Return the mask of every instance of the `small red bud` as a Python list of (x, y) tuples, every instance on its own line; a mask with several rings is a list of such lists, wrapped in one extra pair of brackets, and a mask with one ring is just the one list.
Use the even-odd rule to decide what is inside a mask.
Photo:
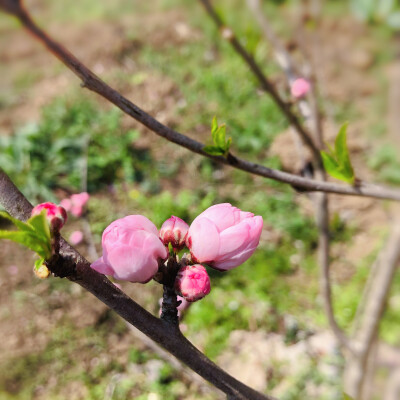
[(67, 214), (64, 208), (60, 206), (54, 205), (56, 204), (50, 202), (46, 202), (38, 205), (33, 208), (31, 214), (32, 216), (39, 215), (44, 209), (46, 213), (46, 218), (50, 225), (51, 231), (58, 231), (62, 228), (65, 223), (67, 219)]

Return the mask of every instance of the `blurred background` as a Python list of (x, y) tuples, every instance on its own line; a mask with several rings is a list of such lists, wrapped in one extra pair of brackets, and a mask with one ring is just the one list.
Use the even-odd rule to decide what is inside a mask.
[[(317, 234), (312, 203), (309, 197), (285, 185), (219, 165), (159, 138), (96, 95), (82, 89), (77, 78), (20, 27), (14, 19), (0, 13), (0, 164), (31, 202), (60, 201), (84, 190), (90, 193), (86, 214), (70, 218), (62, 234), (68, 239), (76, 231), (83, 232), (76, 248), (92, 262), (100, 251), (101, 233), (111, 221), (129, 214), (143, 214), (159, 226), (173, 214), (189, 222), (211, 204), (226, 202), (264, 217), (264, 229), (258, 251), (243, 266), (224, 274), (211, 270), (212, 293), (186, 310), (181, 327), (187, 337), (217, 364), (252, 387), (283, 399), (342, 399), (344, 360), (329, 329), (318, 287), (319, 272), (316, 258)], [(82, 0), (76, 3), (65, 0), (26, 0), (26, 6), (38, 23), (104, 80), (163, 123), (204, 143), (210, 143), (210, 126), (213, 115), (226, 124), (234, 153), (264, 165), (298, 174), (301, 167), (287, 121), (228, 43), (224, 41), (198, 2), (182, 0)], [(220, 399), (224, 396), (169, 357), (76, 284), (55, 277), (42, 281), (32, 275), (34, 255), (18, 246), (3, 240), (0, 245), (0, 399), (150, 399)], [(318, 79), (327, 142), (332, 143), (340, 125), (349, 120), (348, 143), (357, 176), (363, 180), (400, 185), (400, 159), (398, 155), (400, 80), (399, 44), (400, 7), (396, 2), (365, 0), (333, 1), (263, 1), (263, 6), (272, 26), (296, 59), (311, 61)], [(349, 333), (370, 268), (384, 242), (390, 224), (389, 202), (331, 195), (332, 272), (334, 307), (339, 324)], [(287, 93), (285, 79), (244, 0), (218, 0), (213, 3), (283, 94)], [(371, 399), (381, 399), (393, 372), (400, 364), (400, 275), (396, 274), (378, 338), (384, 349), (371, 382)], [(121, 288), (156, 316), (163, 289), (153, 281), (145, 285), (122, 283)]]

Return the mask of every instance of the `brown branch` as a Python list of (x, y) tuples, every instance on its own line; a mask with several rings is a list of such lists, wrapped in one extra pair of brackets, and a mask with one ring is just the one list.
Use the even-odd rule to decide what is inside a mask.
[(359, 324), (354, 340), (356, 344), (356, 357), (352, 358), (347, 368), (346, 381), (348, 393), (356, 398), (362, 396), (363, 387), (367, 362), (375, 339), (377, 335), (380, 321), (384, 312), (394, 274), (398, 265), (400, 258), (400, 222), (397, 218), (394, 223), (390, 234), (385, 246), (379, 254), (369, 278), (369, 290), (362, 299), (359, 306), (363, 311), (363, 317)]
[[(204, 145), (162, 124), (109, 86), (84, 65), (74, 56), (47, 35), (35, 24), (26, 11), (18, 2), (19, 6), (12, 13), (34, 37), (40, 41), (76, 75), (83, 81), (82, 86), (104, 97), (123, 111), (158, 135), (193, 152), (212, 159), (217, 162), (257, 175), (291, 185), (297, 189), (305, 191), (319, 191), (347, 195), (362, 196), (392, 200), (400, 201), (400, 190), (394, 189), (362, 182), (357, 186), (352, 186), (320, 181), (306, 178), (265, 167), (261, 165), (244, 160), (230, 154), (226, 158), (221, 156), (211, 156), (203, 150)], [(13, 0), (0, 0), (0, 8), (4, 8), (4, 2)]]
[[(61, 238), (60, 258), (56, 265), (50, 265), (51, 272), (60, 277), (65, 277), (83, 287), (123, 318), (188, 366), (198, 374), (228, 395), (235, 399), (274, 400), (272, 396), (264, 396), (240, 382), (222, 370), (197, 349), (183, 336), (178, 327), (157, 318), (152, 315), (121, 291), (103, 275), (99, 274), (90, 267), (90, 263), (63, 239)], [(30, 215), (32, 206), (4, 172), (0, 168), (0, 202), (9, 214), (21, 220), (26, 220)]]

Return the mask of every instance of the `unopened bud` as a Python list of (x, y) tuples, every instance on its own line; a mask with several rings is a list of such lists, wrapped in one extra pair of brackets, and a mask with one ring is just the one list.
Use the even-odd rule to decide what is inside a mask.
[(64, 208), (60, 206), (54, 205), (56, 204), (50, 202), (46, 202), (38, 205), (33, 208), (31, 215), (33, 216), (41, 214), (44, 209), (45, 211), (46, 218), (50, 225), (51, 231), (58, 231), (62, 228), (65, 223), (67, 219), (67, 214)]
[(42, 264), (38, 269), (34, 268), (34, 272), (37, 277), (41, 279), (45, 279), (49, 277), (50, 273), (50, 271), (45, 264)]
[(160, 230), (159, 235), (162, 241), (167, 247), (170, 242), (174, 249), (178, 250), (182, 249), (185, 245), (186, 236), (189, 228), (188, 224), (181, 219), (172, 215), (169, 219), (164, 222)]
[(309, 92), (311, 87), (309, 82), (306, 79), (302, 78), (298, 78), (292, 83), (291, 88), (291, 92), (292, 96), (298, 99), (303, 97)]
[(210, 291), (210, 280), (206, 270), (203, 266), (199, 264), (193, 265), (188, 265), (182, 268), (178, 273), (175, 282), (175, 291), (184, 298), (187, 302), (193, 302), (199, 300), (207, 295)]

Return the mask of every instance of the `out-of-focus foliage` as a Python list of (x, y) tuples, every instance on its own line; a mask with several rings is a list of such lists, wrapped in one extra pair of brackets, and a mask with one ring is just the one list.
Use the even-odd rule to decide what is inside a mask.
[(400, 29), (400, 6), (398, 0), (352, 0), (351, 7), (355, 15), (362, 20), (368, 23), (382, 23), (395, 30)]
[(108, 185), (123, 181), (140, 181), (144, 179), (145, 170), (150, 161), (149, 154), (145, 149), (137, 150), (133, 144), (139, 133), (135, 131), (124, 132), (120, 122), (121, 113), (115, 109), (103, 112), (86, 100), (77, 100), (69, 104), (62, 98), (43, 109), (42, 118), (38, 124), (31, 124), (23, 127), (10, 137), (0, 136), (0, 165), (10, 175), (17, 185), (31, 201), (54, 200), (53, 189), (62, 188), (68, 191), (79, 191), (87, 173), (87, 183), (88, 191), (92, 192)]

